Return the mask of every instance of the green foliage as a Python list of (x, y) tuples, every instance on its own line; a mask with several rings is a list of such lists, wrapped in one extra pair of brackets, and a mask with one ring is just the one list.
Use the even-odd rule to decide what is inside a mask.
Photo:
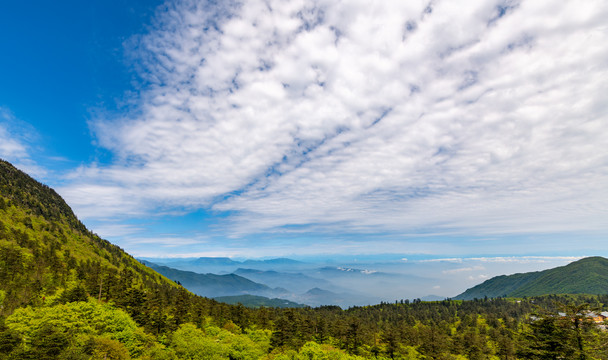
[(575, 304), (571, 303), (566, 305), (561, 303), (557, 305), (560, 311), (557, 313), (545, 310), (541, 310), (533, 316), (531, 321), (522, 335), (527, 340), (524, 345), (519, 351), (519, 355), (527, 359), (603, 359), (606, 351), (605, 344), (601, 346), (602, 341), (606, 341), (606, 335), (597, 332), (597, 326), (589, 315), (594, 310), (586, 303)]
[(177, 356), (174, 350), (168, 348), (162, 344), (158, 343), (154, 343), (148, 348), (141, 358), (143, 360), (178, 360)]
[(183, 324), (172, 334), (171, 347), (180, 359), (189, 359), (193, 360), (202, 359), (235, 359), (233, 360), (260, 359), (268, 352), (269, 342), (269, 334), (266, 332), (254, 331), (248, 334), (236, 334), (230, 331), (213, 326), (208, 326), (201, 330), (192, 324)]
[(73, 352), (77, 349), (87, 349), (91, 354), (105, 350), (119, 355), (123, 347), (131, 356), (138, 356), (142, 354), (147, 344), (153, 341), (125, 312), (109, 305), (91, 301), (89, 302), (75, 302), (46, 307), (30, 307), (18, 309), (5, 320), (5, 326), (22, 340), (19, 345), (23, 350), (43, 358), (56, 358), (64, 351)]
[[(74, 215), (70, 208), (53, 189), (36, 181), (7, 162), (0, 159), (0, 192), (4, 198), (0, 202), (0, 210), (5, 210), (12, 207), (28, 209), (31, 214), (47, 219), (50, 221), (67, 222), (70, 227), (82, 232), (88, 232), (85, 227)], [(33, 228), (31, 218), (24, 218), (24, 223), (28, 228)]]
[[(7, 315), (20, 306), (43, 304), (45, 298), (66, 287), (75, 281), (79, 283), (78, 293), (70, 294), (74, 299), (83, 300), (82, 288), (88, 295), (107, 300), (121, 295), (131, 287), (158, 288), (177, 288), (177, 285), (141, 264), (121, 249), (87, 230), (75, 216), (69, 207), (55, 191), (31, 178), (4, 161), (0, 160), (0, 258), (0, 290), (6, 292), (0, 315)], [(66, 298), (61, 301), (71, 301)]]
[(267, 359), (278, 360), (362, 360), (367, 358), (354, 355), (350, 355), (341, 350), (329, 345), (324, 345), (313, 342), (308, 342), (303, 345), (299, 351), (287, 351), (282, 353), (272, 354), (267, 357)]
[(129, 353), (126, 347), (120, 342), (114, 339), (104, 336), (89, 337), (85, 345), (84, 354), (91, 354), (91, 359), (100, 360), (112, 359), (117, 360), (130, 359)]
[(80, 283), (76, 283), (62, 292), (57, 301), (61, 303), (72, 302), (87, 301), (88, 299), (87, 293), (85, 287)]
[(22, 343), (22, 339), (21, 335), (17, 332), (11, 329), (6, 326), (3, 318), (0, 318), (0, 354), (9, 354)]

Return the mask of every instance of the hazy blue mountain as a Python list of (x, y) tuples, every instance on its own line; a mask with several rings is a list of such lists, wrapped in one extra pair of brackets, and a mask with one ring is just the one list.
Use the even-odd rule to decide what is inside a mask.
[[(186, 288), (194, 293), (202, 296), (215, 298), (230, 296), (253, 295), (271, 298), (280, 298), (284, 300), (305, 304), (309, 306), (332, 305), (338, 305), (344, 307), (377, 303), (377, 299), (364, 294), (356, 293), (352, 291), (336, 292), (320, 289), (318, 283), (327, 285), (334, 289), (338, 289), (327, 281), (320, 279), (314, 279), (302, 274), (283, 274), (278, 272), (247, 269), (241, 269), (240, 274), (229, 273), (220, 275), (209, 273), (203, 274), (195, 272), (176, 269), (163, 265), (156, 264), (142, 259), (141, 262), (170, 279), (180, 283)], [(240, 275), (244, 273), (253, 278), (255, 273), (261, 278), (273, 280), (273, 287)], [(289, 287), (296, 290), (286, 289), (280, 286), (274, 286), (275, 283), (284, 283), (290, 281), (295, 282)], [(298, 280), (302, 280), (313, 286), (312, 288), (297, 284)], [(279, 281), (281, 275), (285, 275), (285, 280)]]
[(364, 305), (373, 304), (377, 302), (373, 299), (364, 295), (345, 292), (343, 293), (339, 293), (319, 288), (314, 288), (309, 290), (305, 293), (299, 296), (297, 301), (313, 306), (336, 305), (346, 308), (357, 305)]
[(365, 276), (395, 276), (392, 274), (386, 273), (373, 270), (352, 268), (351, 267), (329, 266), (319, 268), (319, 272), (325, 276), (335, 276), (346, 277)]
[(244, 265), (257, 265), (261, 264), (268, 265), (291, 265), (302, 264), (302, 262), (295, 260), (287, 258), (275, 258), (277, 259), (259, 260), (246, 260), (241, 263)]
[(608, 259), (601, 257), (589, 257), (571, 263), (567, 265), (542, 271), (497, 276), (467, 290), (453, 299), (468, 300), (476, 298), (493, 297), (514, 297), (535, 296), (551, 294), (608, 294)]
[(224, 303), (236, 305), (237, 304), (241, 304), (247, 307), (255, 308), (264, 307), (292, 308), (300, 308), (307, 307), (307, 305), (301, 304), (284, 299), (274, 298), (271, 299), (266, 297), (253, 295), (242, 295), (238, 296), (226, 296), (213, 298), (216, 300)]
[(273, 289), (266, 285), (255, 282), (243, 277), (233, 274), (220, 275), (208, 273), (209, 274), (201, 274), (189, 271), (180, 270), (146, 261), (141, 262), (168, 278), (180, 283), (187, 289), (196, 294), (207, 297), (211, 297), (241, 295), (247, 294), (277, 297), (281, 295), (286, 295), (287, 291), (283, 289)]
[(301, 273), (293, 273), (281, 272), (270, 270), (263, 270), (239, 268), (234, 273), (249, 279), (253, 281), (263, 283), (272, 287), (281, 287), (295, 293), (302, 293), (311, 288), (320, 287), (329, 288), (334, 286), (329, 280), (314, 278)]
[(300, 296), (300, 297), (304, 303), (311, 304), (314, 306), (331, 305), (336, 305), (345, 306), (349, 301), (350, 296), (346, 294), (339, 294), (326, 290), (318, 288), (313, 288), (308, 291)]
[(207, 265), (213, 265), (218, 266), (216, 265), (225, 266), (230, 266), (235, 264), (239, 264), (239, 262), (233, 260), (227, 257), (200, 257), (190, 261), (190, 263), (194, 264)]
[(275, 270), (287, 267), (291, 269), (302, 263), (298, 261), (286, 258), (282, 258), (262, 260), (249, 260), (239, 261), (231, 259), (227, 257), (199, 257), (197, 258), (142, 258), (142, 259), (153, 263), (170, 267), (176, 269), (187, 271), (191, 271), (199, 273), (208, 273), (225, 274), (234, 272), (236, 269), (246, 267), (250, 268), (253, 267), (265, 270)]

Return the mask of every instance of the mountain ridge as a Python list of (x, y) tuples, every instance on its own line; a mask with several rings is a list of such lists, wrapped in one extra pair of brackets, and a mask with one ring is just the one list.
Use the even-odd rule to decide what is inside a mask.
[(279, 296), (287, 291), (279, 288), (272, 288), (264, 284), (259, 283), (233, 273), (220, 275), (211, 273), (203, 274), (190, 271), (181, 270), (143, 260), (143, 264), (151, 268), (170, 279), (178, 281), (185, 287), (195, 294), (211, 298), (229, 296), (246, 295), (269, 296)]
[(456, 300), (471, 300), (476, 298), (517, 297), (524, 297), (557, 294), (608, 294), (608, 259), (598, 256), (584, 258), (566, 265), (541, 271), (497, 276), (487, 280), (480, 284), (468, 289), (454, 298)]
[[(129, 291), (130, 287), (147, 288), (163, 287), (168, 291), (175, 291), (179, 287), (163, 276), (141, 264), (119, 247), (89, 231), (73, 212), (61, 196), (51, 188), (37, 181), (8, 162), (0, 159), (0, 270), (0, 290), (4, 293), (0, 315), (9, 314), (15, 309), (24, 305), (40, 305), (47, 296), (53, 296), (69, 290), (71, 284), (77, 283), (90, 295), (99, 298), (112, 298), (115, 294)], [(123, 277), (130, 280), (117, 285)]]

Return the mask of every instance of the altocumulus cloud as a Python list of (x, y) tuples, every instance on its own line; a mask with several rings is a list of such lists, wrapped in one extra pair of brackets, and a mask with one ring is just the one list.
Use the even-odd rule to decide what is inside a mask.
[(241, 2), (170, 1), (150, 32), (131, 41), (147, 85), (127, 112), (96, 119), (91, 125), (100, 145), (115, 154), (114, 163), (85, 165), (72, 174), (72, 182), (60, 191), (84, 218), (102, 219), (128, 215), (139, 216), (163, 209), (180, 208), (230, 212), (225, 231), (235, 236), (264, 232), (299, 231), (412, 234), (428, 228), (438, 233), (527, 233), (582, 230), (605, 233), (608, 198), (608, 48), (607, 1), (367, 1), (249, 1)]

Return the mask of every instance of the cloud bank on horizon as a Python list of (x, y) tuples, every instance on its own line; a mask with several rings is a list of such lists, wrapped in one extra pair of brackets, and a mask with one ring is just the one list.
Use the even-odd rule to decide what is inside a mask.
[(572, 232), (607, 233), (608, 199), (608, 36), (608, 4), (604, 1), (347, 1), (250, 1), (241, 2), (174, 1), (159, 13), (152, 31), (131, 40), (133, 54), (147, 83), (126, 112), (103, 116), (90, 123), (99, 145), (115, 155), (111, 164), (89, 164), (78, 168), (60, 191), (81, 217), (111, 224), (160, 212), (205, 210), (224, 214), (220, 226), (224, 234), (238, 238), (249, 234), (302, 232), (413, 235), (422, 233), (494, 235)]

